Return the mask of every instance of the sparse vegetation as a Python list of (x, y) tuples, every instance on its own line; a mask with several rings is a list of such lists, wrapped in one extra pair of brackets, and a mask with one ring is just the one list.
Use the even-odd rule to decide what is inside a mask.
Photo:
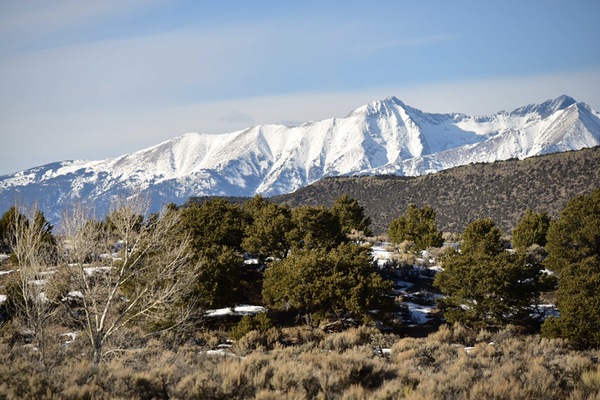
[[(0, 292), (7, 300), (0, 303), (0, 398), (265, 398), (380, 398), (385, 399), (408, 398), (600, 398), (600, 370), (598, 366), (598, 317), (600, 189), (574, 199), (545, 233), (546, 215), (527, 211), (513, 235), (516, 251), (511, 251), (492, 218), (474, 220), (463, 232), (460, 248), (423, 248), (442, 245), (433, 209), (413, 206), (403, 222), (404, 228), (414, 222), (412, 232), (437, 240), (421, 242), (419, 236), (397, 238), (397, 245), (357, 242), (370, 228), (361, 206), (346, 195), (331, 208), (307, 206), (293, 209), (256, 197), (243, 206), (220, 200), (182, 209), (168, 207), (158, 215), (147, 215), (136, 198), (118, 204), (104, 221), (95, 221), (80, 208), (65, 215), (65, 226), (58, 236), (38, 213), (22, 213), (16, 208), (2, 218), (3, 238), (13, 257), (1, 265)], [(560, 285), (557, 294), (560, 317), (548, 318), (538, 334), (544, 314), (536, 313), (541, 292), (554, 290), (556, 274)], [(256, 315), (233, 315), (236, 303), (246, 300), (263, 306)], [(388, 259), (373, 260), (375, 252), (389, 253), (396, 252)], [(444, 324), (437, 303), (449, 325)], [(223, 312), (206, 308), (226, 307)]]
[[(455, 328), (442, 327), (440, 331), (425, 338), (400, 338), (383, 335), (376, 330), (362, 327), (323, 336), (307, 336), (295, 345), (284, 345), (292, 340), (293, 331), (285, 331), (271, 350), (259, 345), (239, 356), (234, 347), (224, 352), (212, 352), (209, 347), (187, 343), (169, 349), (156, 342), (139, 351), (128, 353), (102, 365), (97, 373), (93, 364), (73, 357), (75, 349), (67, 349), (65, 362), (47, 377), (38, 373), (22, 354), (6, 351), (6, 340), (2, 339), (0, 357), (0, 392), (6, 398), (95, 398), (99, 399), (128, 398), (215, 399), (238, 398), (242, 399), (319, 398), (375, 398), (398, 399), (448, 398), (509, 399), (532, 398), (568, 398), (579, 399), (596, 398), (600, 395), (599, 370), (593, 352), (568, 349), (564, 341), (543, 339), (536, 335), (522, 335), (509, 327), (496, 333), (466, 331), (459, 326)], [(250, 335), (255, 343), (267, 343), (266, 335), (251, 331), (240, 342)]]
[(405, 213), (411, 203), (419, 207), (428, 205), (437, 211), (436, 224), (441, 232), (461, 233), (471, 221), (488, 217), (492, 218), (500, 229), (507, 233), (512, 231), (527, 208), (537, 212), (547, 211), (549, 218), (557, 218), (562, 208), (575, 196), (588, 193), (600, 186), (600, 147), (533, 157), (522, 160), (499, 161), (489, 164), (477, 163), (418, 177), (382, 176), (342, 177), (326, 178), (293, 193), (271, 198), (276, 202), (296, 207), (304, 205), (320, 205), (331, 206), (339, 196), (345, 193), (359, 202), (365, 209), (365, 215), (371, 219), (371, 230), (377, 235), (386, 232), (392, 220)]

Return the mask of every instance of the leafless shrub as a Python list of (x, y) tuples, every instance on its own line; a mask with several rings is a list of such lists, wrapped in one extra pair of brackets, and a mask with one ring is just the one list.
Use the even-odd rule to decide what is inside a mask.
[[(76, 206), (63, 216), (63, 244), (70, 273), (69, 282), (70, 290), (78, 293), (82, 301), (82, 321), (93, 351), (93, 359), (97, 364), (101, 361), (110, 338), (128, 324), (139, 321), (166, 329), (179, 325), (188, 319), (192, 308), (180, 302), (186, 284), (191, 281), (190, 255), (187, 239), (169, 240), (177, 233), (178, 213), (166, 211), (156, 217), (144, 222), (142, 217), (146, 214), (147, 204), (136, 197), (117, 202), (107, 219), (107, 227), (90, 219), (89, 212), (81, 206)], [(119, 243), (118, 255), (112, 256), (114, 243)]]

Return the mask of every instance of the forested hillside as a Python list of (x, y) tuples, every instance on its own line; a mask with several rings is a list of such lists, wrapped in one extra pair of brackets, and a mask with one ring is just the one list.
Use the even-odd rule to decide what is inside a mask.
[(570, 199), (580, 194), (588, 193), (600, 186), (600, 146), (589, 149), (528, 158), (523, 160), (510, 160), (485, 164), (481, 163), (469, 165), (418, 177), (378, 176), (328, 178), (290, 194), (272, 198), (275, 202), (288, 204), (293, 207), (304, 205), (320, 205), (331, 206), (341, 194), (346, 193), (364, 206), (366, 215), (372, 219), (372, 230), (377, 234), (386, 232), (391, 220), (405, 212), (409, 204), (430, 205), (437, 213), (437, 224), (441, 231), (462, 232), (468, 223), (479, 218), (491, 217), (505, 233), (509, 233), (526, 210), (545, 211), (554, 219)]

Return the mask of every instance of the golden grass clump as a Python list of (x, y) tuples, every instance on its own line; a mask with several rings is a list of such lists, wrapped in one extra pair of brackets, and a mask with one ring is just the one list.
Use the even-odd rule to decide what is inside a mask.
[(46, 373), (36, 360), (37, 355), (15, 329), (5, 326), (0, 332), (0, 398), (129, 399), (153, 398), (186, 399), (428, 399), (435, 398), (458, 399), (506, 399), (539, 398), (589, 399), (600, 398), (600, 371), (593, 351), (580, 351), (569, 348), (564, 341), (544, 339), (537, 335), (523, 335), (511, 328), (498, 332), (474, 332), (461, 327), (443, 327), (426, 338), (402, 338), (392, 335), (385, 335), (371, 327), (352, 328), (339, 333), (325, 334), (310, 329), (296, 328), (262, 333), (251, 331), (231, 347), (215, 351), (217, 339), (223, 340), (222, 334), (199, 334), (196, 340), (169, 347), (157, 339), (132, 341), (143, 346), (112, 354), (109, 360), (98, 366), (90, 362), (79, 346), (54, 349), (64, 362), (56, 364)]

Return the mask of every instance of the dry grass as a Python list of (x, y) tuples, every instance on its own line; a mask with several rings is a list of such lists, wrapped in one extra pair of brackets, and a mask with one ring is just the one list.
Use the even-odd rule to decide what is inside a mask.
[(204, 333), (201, 347), (195, 343), (182, 344), (174, 348), (166, 348), (159, 340), (149, 340), (141, 347), (115, 356), (98, 368), (81, 357), (81, 347), (64, 348), (64, 364), (53, 369), (47, 378), (40, 374), (34, 361), (35, 355), (14, 329), (2, 328), (0, 346), (0, 398), (133, 399), (219, 399), (242, 398), (273, 399), (401, 399), (483, 399), (558, 398), (573, 399), (600, 398), (600, 369), (592, 358), (596, 353), (570, 350), (563, 341), (543, 339), (536, 335), (524, 336), (512, 329), (499, 332), (472, 332), (460, 327), (452, 328), (444, 326), (427, 338), (399, 338), (368, 327), (353, 328), (343, 332), (326, 335), (299, 328), (280, 331), (250, 332), (223, 353), (209, 353), (224, 336), (218, 333)]

